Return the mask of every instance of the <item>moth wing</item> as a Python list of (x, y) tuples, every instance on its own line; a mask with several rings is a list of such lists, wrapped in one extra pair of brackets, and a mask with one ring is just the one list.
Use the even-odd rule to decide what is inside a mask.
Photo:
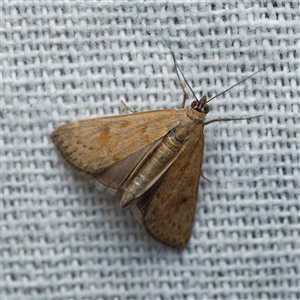
[(80, 172), (88, 176), (93, 177), (101, 172), (106, 168), (117, 162), (122, 160), (134, 153), (138, 152), (158, 140), (179, 123), (180, 119), (184, 114), (184, 110), (163, 110), (159, 111), (154, 111), (137, 113), (126, 115), (107, 117), (102, 117), (73, 122), (62, 125), (52, 133), (51, 138), (67, 162), (77, 169)]
[(193, 146), (187, 148), (174, 162), (166, 173), (146, 194), (141, 197), (133, 208), (134, 213), (138, 215), (146, 230), (153, 238), (172, 247), (182, 250), (186, 245), (192, 232), (193, 225), (198, 196), (198, 189), (203, 156), (204, 138), (203, 134), (197, 138)]

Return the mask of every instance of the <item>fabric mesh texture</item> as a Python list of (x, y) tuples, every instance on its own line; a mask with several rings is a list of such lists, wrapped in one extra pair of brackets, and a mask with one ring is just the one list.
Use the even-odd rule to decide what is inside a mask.
[[(1, 30), (2, 73), (1, 96), (1, 129), (2, 133), (1, 156), (2, 186), (1, 221), (1, 287), (2, 299), (299, 299), (299, 97), (299, 3), (290, 1), (173, 2), (21, 1), (2, 1)], [(198, 97), (204, 94), (212, 97), (261, 68), (271, 65), (250, 79), (210, 103), (211, 110), (206, 119), (262, 115), (256, 120), (215, 123), (205, 127), (205, 149), (202, 173), (209, 181), (201, 177), (198, 195), (199, 199), (192, 236), (186, 248), (179, 252), (152, 240), (128, 210), (120, 209), (118, 199), (98, 192), (89, 182), (65, 163), (50, 139), (51, 132), (63, 123), (93, 117), (128, 113), (121, 100), (136, 111), (171, 108), (180, 109), (182, 94), (173, 66), (172, 58), (167, 43), (172, 48), (186, 78)], [(188, 88), (187, 108), (194, 99)]]

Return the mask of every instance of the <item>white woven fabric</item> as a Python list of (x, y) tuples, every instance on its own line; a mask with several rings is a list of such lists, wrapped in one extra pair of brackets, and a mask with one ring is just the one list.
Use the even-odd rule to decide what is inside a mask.
[[(2, 132), (2, 191), (1, 224), (2, 269), (1, 287), (2, 299), (266, 299), (299, 299), (299, 110), (299, 4), (291, 1), (237, 1), (232, 5), (224, 1), (172, 3), (156, 1), (140, 2), (50, 1), (3, 1), (2, 6), (1, 38), (2, 64), (1, 112)], [(180, 107), (182, 95), (173, 67), (170, 51), (163, 40), (169, 43), (187, 79), (199, 97), (203, 92), (212, 97), (267, 64), (274, 65), (212, 102), (207, 120), (220, 117), (241, 117), (263, 115), (259, 119), (212, 124), (205, 128), (206, 139), (203, 173), (210, 181), (201, 179), (198, 205), (192, 237), (186, 249), (181, 253), (151, 240), (128, 210), (120, 210), (118, 200), (100, 193), (65, 163), (48, 137), (54, 129), (65, 122), (99, 116), (126, 113), (121, 100), (137, 111)], [(187, 107), (194, 98), (188, 90)]]

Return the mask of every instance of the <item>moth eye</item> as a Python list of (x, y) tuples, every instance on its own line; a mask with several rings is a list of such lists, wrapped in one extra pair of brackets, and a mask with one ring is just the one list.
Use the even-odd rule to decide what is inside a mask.
[(192, 108), (196, 110), (200, 109), (199, 108), (199, 101), (196, 100), (191, 103), (191, 108)]
[(203, 108), (203, 112), (206, 114), (209, 112), (210, 108), (208, 104), (205, 104)]

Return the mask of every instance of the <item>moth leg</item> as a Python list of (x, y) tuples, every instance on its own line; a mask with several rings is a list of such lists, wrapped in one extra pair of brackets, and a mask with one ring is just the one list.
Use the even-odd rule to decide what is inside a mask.
[(207, 178), (201, 173), (201, 177), (202, 177), (207, 181), (210, 183), (211, 181)]
[(223, 122), (238, 120), (250, 120), (261, 117), (263, 115), (259, 115), (257, 116), (250, 117), (240, 118), (220, 118), (214, 119), (204, 123), (204, 127), (205, 126), (212, 123), (217, 122)]
[(180, 77), (178, 71), (177, 64), (174, 53), (175, 52), (171, 51), (172, 59), (173, 57), (174, 67), (175, 71), (179, 81), (180, 86), (183, 92), (183, 99), (182, 103), (181, 108), (184, 108), (186, 100), (186, 95), (187, 95)]
[(121, 101), (123, 105), (124, 105), (126, 109), (130, 111), (131, 113), (135, 113), (137, 112), (133, 110), (128, 107), (122, 99)]

